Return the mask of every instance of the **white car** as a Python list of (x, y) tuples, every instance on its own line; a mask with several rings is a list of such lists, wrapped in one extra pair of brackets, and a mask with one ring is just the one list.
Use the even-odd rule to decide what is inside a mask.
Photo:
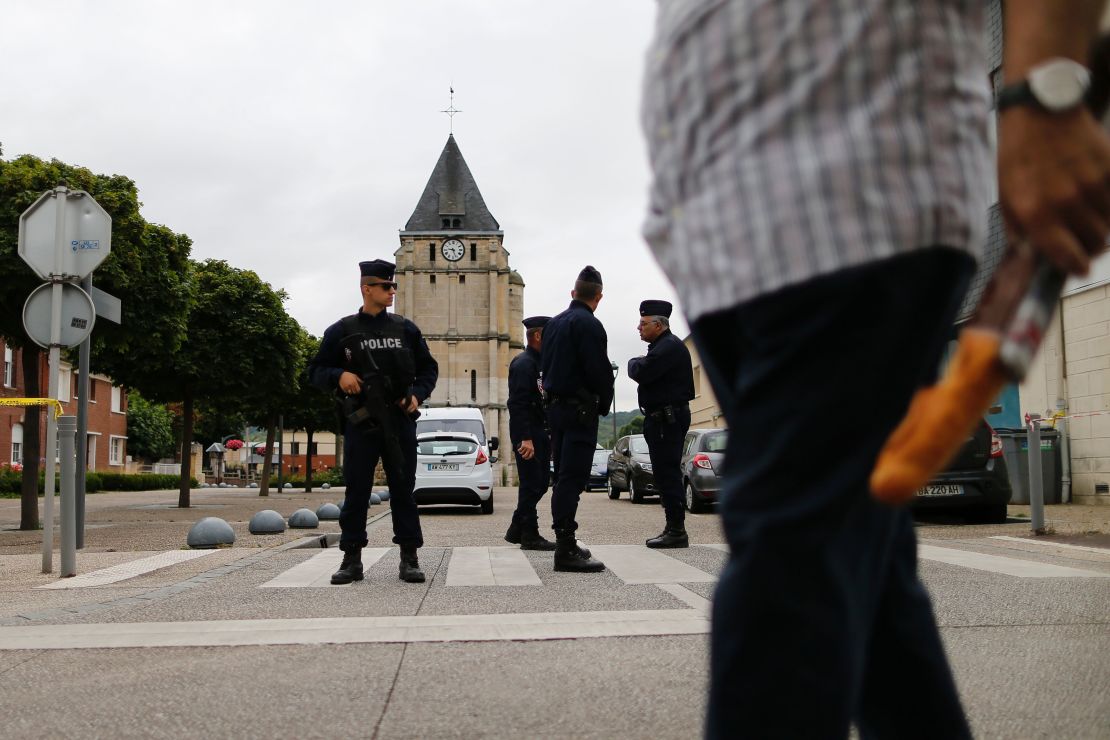
[(493, 480), (492, 467), (488, 454), (476, 435), (468, 432), (428, 432), (417, 435), (417, 465), (414, 495), (417, 504), (456, 504), (480, 506), (483, 514), (493, 514)]

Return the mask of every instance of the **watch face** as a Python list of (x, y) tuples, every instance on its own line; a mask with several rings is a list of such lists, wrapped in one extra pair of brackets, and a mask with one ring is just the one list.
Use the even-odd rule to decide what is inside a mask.
[(445, 258), (450, 261), (458, 261), (463, 257), (465, 250), (464, 244), (459, 239), (447, 239), (442, 245), (441, 251)]
[(1031, 70), (1028, 76), (1029, 88), (1039, 103), (1049, 110), (1054, 111), (1065, 110), (1079, 105), (1090, 84), (1089, 71), (1081, 65), (1069, 59), (1054, 59), (1037, 66)]

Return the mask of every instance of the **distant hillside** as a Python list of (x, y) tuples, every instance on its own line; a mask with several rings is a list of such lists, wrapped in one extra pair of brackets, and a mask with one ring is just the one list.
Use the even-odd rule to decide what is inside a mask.
[[(599, 418), (598, 429), (598, 442), (607, 449), (612, 449), (614, 440), (613, 437), (613, 414), (611, 411), (608, 416)], [(634, 418), (642, 415), (638, 409), (629, 411), (620, 411), (616, 412), (616, 429), (619, 431), (622, 427), (630, 422)]]

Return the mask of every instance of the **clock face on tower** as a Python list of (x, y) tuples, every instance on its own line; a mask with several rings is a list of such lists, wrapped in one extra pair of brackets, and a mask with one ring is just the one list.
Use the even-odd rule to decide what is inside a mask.
[(443, 256), (448, 260), (454, 262), (459, 260), (463, 257), (465, 250), (464, 244), (459, 239), (449, 239), (443, 242), (441, 249)]

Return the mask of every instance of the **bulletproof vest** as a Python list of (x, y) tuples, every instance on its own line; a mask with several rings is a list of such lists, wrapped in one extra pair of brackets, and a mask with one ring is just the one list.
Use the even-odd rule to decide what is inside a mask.
[(362, 369), (355, 358), (360, 347), (364, 346), (368, 348), (379, 371), (390, 380), (390, 391), (394, 398), (403, 398), (414, 381), (415, 374), (412, 348), (406, 345), (404, 328), (405, 318), (396, 314), (387, 314), (389, 321), (377, 323), (370, 329), (358, 313), (342, 319), (343, 346), (345, 359), (343, 368), (358, 375)]

